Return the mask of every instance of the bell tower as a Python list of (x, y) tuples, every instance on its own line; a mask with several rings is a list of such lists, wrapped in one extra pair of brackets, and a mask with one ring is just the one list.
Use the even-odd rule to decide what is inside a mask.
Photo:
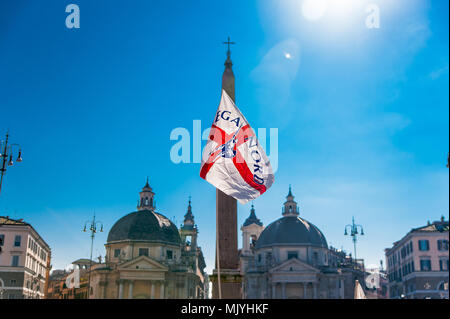
[(253, 203), (251, 207), (250, 215), (245, 221), (241, 229), (242, 233), (243, 245), (241, 254), (250, 254), (255, 244), (261, 233), (264, 229), (263, 223), (257, 218), (255, 211)]
[[(187, 248), (188, 244), (190, 250), (195, 252), (197, 248), (197, 240), (198, 230), (196, 224), (195, 226), (194, 216), (192, 212), (191, 200), (189, 197), (189, 201), (187, 211), (185, 215), (184, 216), (184, 220), (183, 224), (180, 228), (180, 234), (182, 242)], [(190, 239), (188, 243), (188, 238), (190, 238)]]
[[(263, 223), (257, 218), (255, 210), (254, 205), (252, 204), (249, 217), (245, 221), (241, 228), (242, 234), (242, 247), (240, 257), (240, 272), (243, 277), (249, 268), (253, 263), (255, 257), (254, 248), (258, 239), (260, 235), (264, 229)], [(242, 294), (244, 299), (248, 296), (248, 289), (247, 284), (243, 285), (243, 290)]]

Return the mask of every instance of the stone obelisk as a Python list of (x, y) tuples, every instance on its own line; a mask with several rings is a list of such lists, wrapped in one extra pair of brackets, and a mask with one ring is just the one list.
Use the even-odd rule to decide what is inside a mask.
[[(218, 242), (218, 252), (216, 249), (216, 269), (214, 269), (213, 274), (210, 278), (213, 283), (212, 297), (215, 299), (219, 298), (219, 289), (217, 267), (217, 255), (219, 253), (221, 297), (224, 299), (241, 299), (241, 277), (239, 269), (238, 246), (237, 208), (237, 201), (232, 197), (227, 195), (216, 188), (216, 203)], [(227, 59), (225, 63), (225, 69), (222, 79), (222, 89), (226, 91), (229, 96), (235, 101), (235, 79), (232, 68), (230, 44), (235, 44), (229, 40), (224, 44), (228, 44)]]

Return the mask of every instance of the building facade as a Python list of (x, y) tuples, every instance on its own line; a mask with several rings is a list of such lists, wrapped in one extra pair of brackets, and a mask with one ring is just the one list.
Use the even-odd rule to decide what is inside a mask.
[(51, 251), (49, 246), (29, 223), (22, 220), (16, 220), (8, 217), (0, 216), (0, 299), (42, 299), (45, 295), (46, 285), (48, 281), (50, 266)]
[(205, 277), (204, 268), (206, 267), (201, 249), (197, 244), (197, 238), (198, 230), (195, 224), (190, 200), (183, 224), (180, 230), (168, 219), (156, 210), (153, 191), (148, 182), (141, 191), (137, 210), (119, 219), (110, 230), (106, 245), (106, 261), (92, 266), (90, 298), (107, 299), (130, 299), (135, 298), (156, 299), (205, 298)]
[(366, 287), (366, 295), (368, 299), (388, 299), (388, 289), (387, 287), (388, 283), (386, 273), (383, 269), (379, 268), (373, 268), (371, 269), (366, 269), (366, 281), (365, 279)]
[(421, 227), (413, 229), (400, 240), (394, 243), (392, 247), (385, 250), (387, 268), (388, 288), (389, 298), (395, 298), (422, 299), (426, 298), (436, 299), (449, 298), (448, 290), (449, 270), (449, 222), (442, 217), (440, 221), (436, 221)]
[(241, 269), (243, 280), (242, 291), (244, 298), (253, 299), (336, 299), (353, 298), (355, 281), (364, 282), (364, 268), (362, 268), (344, 253), (329, 249), (324, 235), (317, 227), (299, 216), (299, 209), (290, 188), (282, 212), (282, 217), (265, 228), (257, 217), (253, 205), (250, 215), (241, 228), (243, 237), (243, 247), (240, 253)]
[[(97, 264), (97, 263), (88, 259), (78, 259), (72, 263), (73, 267), (72, 271), (60, 270), (54, 270), (49, 277), (49, 281), (46, 295), (46, 299), (88, 299), (89, 295), (88, 293), (89, 287), (88, 280), (89, 270), (92, 266)], [(101, 257), (99, 257), (100, 263), (101, 261)]]

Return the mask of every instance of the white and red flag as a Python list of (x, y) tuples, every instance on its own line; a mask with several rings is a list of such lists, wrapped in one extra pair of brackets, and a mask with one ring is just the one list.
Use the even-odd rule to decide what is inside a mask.
[(245, 118), (229, 96), (223, 89), (221, 101), (212, 125), (209, 136), (209, 140), (204, 148), (200, 173), (201, 177), (226, 194), (233, 197), (243, 204), (258, 197), (266, 191), (271, 186), (274, 181), (274, 176), (272, 168), (263, 148), (260, 146), (255, 134)]

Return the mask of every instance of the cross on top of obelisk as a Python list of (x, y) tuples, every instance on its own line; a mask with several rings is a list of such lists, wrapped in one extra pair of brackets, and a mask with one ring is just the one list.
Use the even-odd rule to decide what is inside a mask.
[(231, 42), (230, 36), (229, 38), (228, 36), (228, 41), (224, 42), (223, 43), (223, 44), (227, 44), (228, 46), (227, 56), (230, 57), (231, 53), (231, 45), (235, 44), (235, 42)]

